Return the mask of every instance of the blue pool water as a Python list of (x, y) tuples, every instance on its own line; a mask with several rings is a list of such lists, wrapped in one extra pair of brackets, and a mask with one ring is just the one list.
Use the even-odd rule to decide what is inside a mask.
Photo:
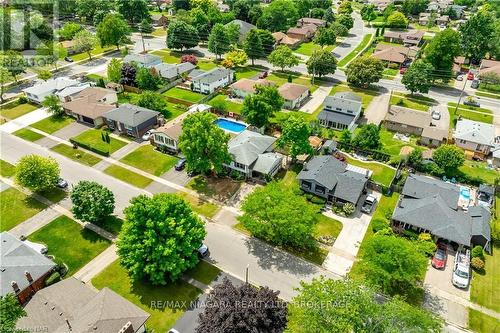
[(460, 192), (460, 198), (466, 200), (470, 200), (470, 189), (466, 187), (461, 187)]
[(247, 126), (243, 124), (229, 120), (221, 118), (220, 118), (215, 121), (215, 122), (218, 126), (224, 130), (232, 132), (239, 133), (246, 129)]

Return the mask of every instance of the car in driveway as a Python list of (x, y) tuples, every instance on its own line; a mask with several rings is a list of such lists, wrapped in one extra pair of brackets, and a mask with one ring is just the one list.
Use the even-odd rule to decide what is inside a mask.
[(149, 130), (143, 134), (142, 139), (144, 141), (148, 141), (150, 138), (154, 131), (154, 130), (151, 129)]
[(431, 114), (432, 118), (432, 119), (436, 120), (440, 120), (441, 116), (441, 115), (440, 111), (436, 110), (433, 110)]
[(200, 258), (205, 258), (209, 256), (210, 254), (210, 252), (208, 246), (204, 244), (202, 244), (198, 249), (197, 251)]
[(447, 259), (447, 245), (442, 243), (438, 243), (436, 252), (435, 252), (431, 262), (432, 266), (437, 269), (444, 269), (446, 265)]
[(480, 107), (480, 103), (475, 99), (471, 96), (469, 96), (464, 102), (465, 105), (471, 106)]
[(376, 198), (375, 196), (371, 195), (367, 195), (367, 196), (361, 207), (361, 211), (365, 213), (370, 214), (376, 204), (377, 199)]
[(458, 75), (456, 78), (457, 81), (463, 81), (464, 78), (463, 75)]
[(70, 57), (64, 57), (64, 59), (67, 63), (68, 62), (72, 63), (74, 60)]
[(62, 188), (60, 189), (64, 189), (68, 187), (68, 182), (62, 178), (59, 178), (57, 182), (57, 187)]
[(470, 72), (467, 74), (467, 80), (474, 80), (474, 73)]
[(456, 254), (453, 270), (452, 281), (453, 285), (459, 288), (464, 289), (468, 287), (470, 279), (470, 252), (467, 250)]
[(177, 163), (175, 165), (175, 170), (178, 171), (182, 171), (185, 167), (186, 163), (186, 159), (182, 158), (180, 159), (179, 159)]
[(471, 88), (476, 89), (479, 87), (480, 81), (476, 79), (474, 80), (473, 80), (471, 84)]

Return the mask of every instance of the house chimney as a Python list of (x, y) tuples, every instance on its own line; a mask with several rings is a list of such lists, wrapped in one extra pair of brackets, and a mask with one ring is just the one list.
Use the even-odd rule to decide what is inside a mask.
[(307, 171), (308, 170), (307, 166), (307, 162), (304, 162), (303, 165), (303, 171)]
[(17, 283), (18, 282), (13, 281), (12, 280), (11, 285), (13, 289), (16, 294), (20, 292), (20, 289)]
[(33, 279), (31, 275), (28, 271), (25, 271), (25, 275), (27, 280), (30, 284), (33, 282)]
[(118, 333), (134, 333), (134, 328), (133, 330), (132, 324), (129, 320), (119, 331)]
[(65, 318), (65, 321), (68, 327), (69, 331), (72, 331), (72, 327), (68, 319), (69, 318)]

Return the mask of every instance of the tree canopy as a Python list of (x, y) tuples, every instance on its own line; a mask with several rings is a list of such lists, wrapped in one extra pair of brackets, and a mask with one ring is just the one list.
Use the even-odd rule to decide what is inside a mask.
[(144, 19), (150, 17), (149, 13), (148, 2), (145, 0), (116, 0), (116, 4), (118, 12), (127, 20), (132, 24), (141, 22)]
[[(252, 28), (248, 33), (245, 39), (243, 47), (245, 52), (252, 62), (252, 67), (254, 64), (254, 60), (262, 57), (265, 55), (262, 43), (258, 30)], [(245, 0), (238, 0), (243, 1)]]
[(197, 249), (201, 246), (206, 234), (202, 220), (192, 210), (188, 203), (175, 194), (160, 193), (151, 197), (141, 195), (132, 199), (129, 206), (125, 209), (125, 219), (117, 243), (117, 249), (121, 264), (135, 281), (146, 278), (154, 285), (163, 285), (178, 279), (184, 271), (193, 267), (198, 263)]
[(60, 117), (64, 115), (64, 110), (62, 106), (62, 104), (58, 96), (54, 95), (47, 95), (42, 102), (42, 105), (47, 108), (47, 112), (51, 114), (52, 116), (56, 117)]
[(31, 154), (33, 155), (27, 155), (21, 158), (17, 163), (15, 177), (16, 183), (34, 192), (41, 192), (51, 190), (55, 188), (58, 180), (60, 172), (59, 166), (56, 160), (52, 158), (47, 158), (37, 155)]
[(84, 52), (88, 54), (90, 60), (92, 57), (91, 51), (97, 46), (98, 42), (98, 40), (96, 36), (90, 32), (86, 30), (82, 30), (75, 34), (74, 40), (75, 44), (75, 48), (81, 52)]
[(289, 147), (290, 157), (295, 158), (301, 154), (311, 154), (313, 151), (308, 139), (311, 134), (311, 127), (303, 118), (296, 114), (292, 114), (282, 125), (282, 134), (279, 139), (277, 143), (279, 147)]
[(231, 44), (225, 26), (219, 23), (212, 28), (208, 40), (208, 50), (216, 55), (216, 57), (219, 57), (230, 50), (230, 46)]
[(434, 151), (432, 157), (433, 161), (442, 169), (448, 174), (450, 174), (457, 170), (459, 167), (463, 165), (465, 159), (463, 150), (453, 145), (442, 145), (435, 150)]
[(398, 11), (395, 11), (389, 15), (387, 19), (387, 23), (389, 27), (398, 28), (403, 28), (407, 27), (408, 23), (408, 19), (406, 18), (404, 14)]
[(173, 49), (178, 49), (183, 50), (184, 48), (188, 49), (198, 45), (199, 39), (198, 33), (196, 29), (191, 25), (183, 21), (179, 20), (175, 20), (169, 24), (167, 32), (167, 47)]
[(262, 86), (256, 85), (256, 94), (247, 95), (243, 102), (242, 114), (245, 118), (247, 122), (259, 128), (266, 126), (268, 124), (269, 120), (275, 113), (280, 111), (284, 104), (284, 100), (279, 93), (276, 87), (272, 86)]
[(296, 5), (296, 2), (291, 0), (274, 0), (267, 6), (263, 7), (262, 15), (257, 21), (257, 26), (262, 29), (266, 29), (273, 32), (278, 31), (285, 31), (289, 28), (295, 25), (300, 16), (299, 15)]
[(352, 140), (351, 144), (358, 148), (365, 149), (376, 149), (380, 147), (380, 129), (374, 124), (368, 124), (363, 126), (362, 126), (360, 130)]
[(343, 15), (339, 15), (337, 19), (337, 22), (347, 28), (347, 30), (348, 30), (352, 29), (354, 25), (354, 21), (352, 17), (350, 15), (342, 14)]
[(375, 12), (375, 8), (373, 4), (365, 4), (361, 9), (361, 11), (360, 11), (362, 19), (369, 22), (373, 21), (377, 16), (377, 15)]
[(452, 68), (455, 57), (459, 55), (461, 51), (461, 42), (459, 33), (453, 30), (448, 28), (437, 34), (430, 42), (424, 50), (426, 60), (441, 74), (449, 74)]
[(107, 188), (93, 181), (80, 181), (71, 191), (70, 197), (73, 205), (72, 208), (72, 212), (77, 219), (87, 222), (95, 223), (101, 221), (113, 213), (115, 204), (114, 194)]
[(432, 85), (433, 79), (433, 66), (429, 63), (423, 60), (415, 60), (403, 75), (402, 82), (406, 89), (410, 90), (411, 94), (418, 92), (423, 93), (427, 93)]
[(334, 45), (336, 42), (336, 37), (337, 37), (336, 33), (333, 29), (326, 27), (322, 27), (317, 30), (317, 31), (314, 38), (314, 42), (317, 44), (322, 46), (327, 45)]
[(121, 79), (122, 62), (118, 59), (116, 58), (112, 58), (109, 63), (107, 69), (107, 75), (108, 79), (112, 82), (119, 83)]
[(353, 60), (347, 67), (345, 71), (347, 78), (347, 82), (357, 86), (367, 86), (372, 83), (377, 82), (382, 78), (384, 67), (381, 61), (375, 58), (370, 57), (366, 56), (362, 56)]
[(135, 80), (137, 85), (140, 89), (153, 91), (156, 90), (161, 82), (161, 79), (155, 71), (154, 73), (154, 69), (150, 69), (143, 67), (141, 67), (137, 69)]
[(145, 108), (160, 112), (163, 116), (167, 118), (170, 116), (170, 112), (168, 109), (168, 104), (164, 97), (160, 94), (152, 91), (145, 91), (140, 94), (137, 101), (137, 105)]
[(308, 59), (306, 64), (308, 73), (315, 76), (322, 77), (322, 76), (335, 73), (337, 66), (337, 61), (334, 55), (330, 51), (322, 49), (316, 52)]
[(476, 61), (479, 61), (484, 58), (487, 53), (492, 49), (490, 42), (494, 38), (495, 30), (495, 19), (492, 13), (482, 10), (480, 10), (459, 26), (459, 30), (461, 37), (461, 45), (466, 56)]
[(285, 45), (280, 45), (268, 56), (268, 60), (273, 66), (280, 67), (283, 72), (285, 68), (289, 68), (299, 64), (299, 58), (294, 54), (290, 48)]
[(16, 296), (12, 293), (9, 293), (3, 296), (0, 296), (0, 332), (10, 332), (14, 333), (21, 332), (16, 329), (16, 324), (19, 319), (27, 315), (25, 311), (19, 302)]
[(124, 19), (119, 15), (113, 14), (109, 14), (104, 17), (102, 22), (97, 26), (97, 36), (100, 42), (101, 46), (105, 46), (114, 45), (119, 50), (120, 45), (124, 43), (130, 34), (130, 30), (128, 25)]

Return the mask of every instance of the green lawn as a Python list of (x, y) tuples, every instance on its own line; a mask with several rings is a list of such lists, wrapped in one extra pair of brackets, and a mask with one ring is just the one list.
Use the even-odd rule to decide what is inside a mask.
[(195, 212), (208, 218), (213, 218), (218, 211), (219, 211), (220, 207), (210, 202), (204, 200), (200, 198), (197, 198), (193, 196), (183, 192), (177, 192), (177, 196), (178, 195), (183, 198), (189, 203), (193, 210)]
[(352, 51), (338, 62), (338, 68), (346, 66), (352, 59), (353, 59), (367, 46), (370, 41), (372, 37), (371, 33), (364, 36), (364, 37), (360, 44)]
[(179, 87), (175, 87), (163, 93), (164, 96), (178, 99), (193, 103), (196, 103), (201, 100), (204, 96), (204, 95), (189, 90), (178, 88)]
[(206, 59), (199, 59), (197, 65), (198, 69), (206, 71), (208, 71), (217, 67), (218, 67), (216, 63), (212, 60)]
[[(113, 45), (113, 47), (107, 47), (103, 48), (99, 46), (98, 46), (91, 51), (92, 56), (93, 56), (109, 51), (116, 49)], [(74, 61), (78, 61), (82, 60), (87, 59), (89, 58), (87, 53), (79, 53), (70, 56)]]
[(499, 175), (497, 171), (490, 169), (485, 166), (487, 166), (485, 162), (480, 162), (465, 160), (464, 165), (459, 168), (459, 172), (460, 171), (470, 176), (480, 178), (483, 182), (491, 184), (495, 184), (495, 179), (499, 177)]
[(391, 96), (390, 103), (392, 105), (396, 105), (421, 111), (427, 112), (432, 103), (426, 99), (419, 98), (416, 96), (412, 97), (408, 94), (394, 94)]
[(33, 104), (26, 103), (22, 104), (19, 104), (15, 102), (14, 102), (9, 105), (3, 106), (1, 107), (0, 114), (1, 116), (11, 120), (19, 117), (33, 111), (37, 109), (38, 107)]
[(385, 186), (389, 186), (395, 174), (395, 170), (385, 165), (373, 162), (365, 162), (353, 159), (346, 155), (347, 160), (346, 161), (350, 164), (372, 170), (373, 174), (371, 179), (375, 182)]
[(137, 101), (140, 95), (141, 94), (139, 94), (132, 92), (123, 92), (118, 94), (118, 102), (119, 104), (123, 104), (127, 103), (137, 105)]
[(475, 94), (476, 95), (478, 96), (491, 98), (496, 99), (500, 99), (500, 95), (499, 94), (484, 92), (480, 91), (476, 91)]
[(75, 149), (72, 147), (65, 144), (59, 144), (51, 148), (51, 150), (56, 152), (69, 158), (73, 160), (81, 163), (85, 165), (92, 166), (100, 162), (101, 160), (100, 158), (90, 154), (86, 152), (81, 149)]
[(393, 137), (395, 133), (388, 130), (384, 127), (380, 127), (380, 141), (382, 144), (382, 151), (387, 153), (394, 157), (400, 156), (400, 152), (403, 147), (408, 146), (415, 148), (415, 149), (424, 150), (423, 148), (417, 145), (418, 138), (414, 136), (410, 136), (410, 142), (406, 142), (396, 139)]
[(228, 100), (226, 95), (219, 94), (212, 98), (207, 104), (214, 106), (221, 107), (221, 105), (224, 105), (226, 111), (241, 114), (242, 109), (244, 105), (240, 103), (236, 103)]
[(151, 34), (153, 36), (157, 37), (161, 37), (166, 36), (167, 32), (164, 28), (158, 28), (154, 30)]
[(51, 116), (35, 123), (30, 126), (49, 134), (51, 134), (57, 131), (74, 122), (75, 120), (72, 118), (67, 116), (59, 117), (55, 117)]
[(185, 272), (185, 274), (198, 281), (206, 285), (208, 285), (219, 275), (220, 271), (218, 268), (202, 260), (195, 266), (195, 267)]
[(215, 199), (221, 202), (224, 202), (230, 199), (237, 191), (241, 186), (242, 182), (234, 180), (228, 177), (215, 177), (205, 176), (199, 175), (191, 180), (186, 186), (202, 195)]
[[(200, 295), (201, 291), (188, 283), (181, 280), (164, 286), (160, 285), (154, 286), (144, 281), (135, 281), (131, 280), (125, 269), (120, 266), (118, 259), (103, 270), (100, 274), (93, 278), (91, 282), (94, 287), (101, 289), (105, 287), (109, 288), (141, 308), (145, 311), (151, 314), (151, 316), (146, 323), (147, 328), (156, 332), (167, 332), (184, 313), (185, 308), (173, 307), (175, 303), (188, 305)], [(156, 306), (160, 300), (166, 306)], [(172, 303), (172, 307), (168, 306)]]
[(469, 308), (469, 317), (468, 328), (478, 333), (496, 333), (500, 332), (500, 321), (497, 319), (488, 315), (482, 313), (482, 312)]
[(56, 259), (64, 262), (69, 267), (68, 275), (72, 275), (103, 251), (112, 243), (108, 240), (103, 238), (89, 229), (83, 227), (76, 222), (65, 216), (60, 216), (31, 235), (28, 239), (32, 241), (45, 244), (48, 248), (48, 254), (55, 256)]
[(169, 112), (169, 114), (164, 118), (167, 120), (173, 119), (177, 117), (187, 111), (187, 106), (181, 104), (177, 104), (173, 103), (167, 101), (167, 109)]
[(315, 91), (318, 88), (320, 80), (316, 80), (314, 86), (311, 82), (311, 78), (292, 73), (273, 72), (266, 78), (267, 80), (275, 82), (278, 86), (280, 86), (288, 82), (288, 76), (291, 75), (292, 79), (292, 83), (304, 85), (308, 87), (311, 93)]
[(42, 135), (27, 128), (23, 128), (13, 133), (14, 135), (23, 139), (29, 141), (33, 142), (38, 140), (44, 138), (44, 135)]
[(125, 146), (128, 143), (113, 137), (110, 137), (110, 145), (102, 140), (102, 131), (95, 129), (90, 129), (72, 138), (76, 141), (98, 149), (102, 151), (109, 151), (109, 155), (116, 151)]
[(0, 231), (4, 231), (9, 230), (24, 221), (35, 215), (47, 207), (46, 205), (12, 187), (0, 192)]
[(0, 159), (0, 175), (3, 177), (8, 177), (6, 178), (12, 177), (15, 173), (15, 166), (5, 161)]
[(386, 68), (385, 68), (383, 72), (383, 75), (392, 78), (396, 77), (399, 71), (398, 69)]
[(154, 149), (153, 145), (143, 145), (138, 148), (121, 159), (120, 161), (124, 163), (154, 175), (159, 176), (171, 169), (177, 162), (178, 158), (160, 152)]
[(371, 89), (363, 89), (352, 87), (345, 85), (338, 85), (334, 87), (330, 93), (330, 95), (333, 95), (338, 92), (352, 92), (360, 96), (362, 100), (362, 105), (363, 109), (366, 109), (371, 102), (375, 96), (379, 95), (379, 92), (375, 90)]
[(485, 254), (485, 264), (484, 273), (480, 273), (473, 271), (473, 276), (471, 284), (471, 301), (491, 309), (500, 313), (500, 245), (496, 244), (493, 248), (493, 255)]
[(342, 223), (336, 220), (330, 218), (320, 213), (318, 215), (318, 222), (315, 228), (314, 233), (316, 237), (323, 236), (329, 236), (334, 238), (338, 238), (337, 237), (342, 229)]
[(448, 110), (450, 114), (450, 121), (453, 125), (455, 120), (460, 116), (466, 119), (469, 119), (475, 121), (482, 122), (490, 124), (493, 124), (493, 118), (492, 111), (487, 109), (482, 108), (478, 108), (470, 106), (466, 106), (462, 104), (460, 105), (455, 114), (455, 110), (457, 105), (456, 103), (448, 103)]
[[(323, 48), (319, 45), (312, 42), (308, 42), (306, 43), (302, 43), (297, 49), (293, 50), (294, 53), (298, 53), (307, 56), (312, 56), (315, 51), (319, 51)], [(334, 49), (335, 45), (330, 45), (325, 47), (325, 51), (326, 50), (330, 52)]]
[(118, 235), (121, 230), (123, 224), (123, 220), (115, 216), (112, 216), (112, 215), (96, 223), (95, 224), (107, 231), (110, 232), (115, 235)]
[(182, 54), (178, 53), (179, 52), (172, 51), (165, 49), (161, 50), (157, 50), (150, 53), (161, 57), (162, 57), (162, 61), (166, 63), (180, 63), (180, 61)]
[(248, 66), (244, 67), (238, 67), (234, 68), (234, 72), (235, 70), (237, 80), (244, 78), (248, 78), (249, 79), (259, 74), (261, 71), (255, 69)]
[(128, 183), (132, 185), (140, 188), (144, 188), (148, 186), (152, 181), (152, 179), (148, 178), (124, 168), (116, 165), (112, 165), (103, 171), (107, 174)]

